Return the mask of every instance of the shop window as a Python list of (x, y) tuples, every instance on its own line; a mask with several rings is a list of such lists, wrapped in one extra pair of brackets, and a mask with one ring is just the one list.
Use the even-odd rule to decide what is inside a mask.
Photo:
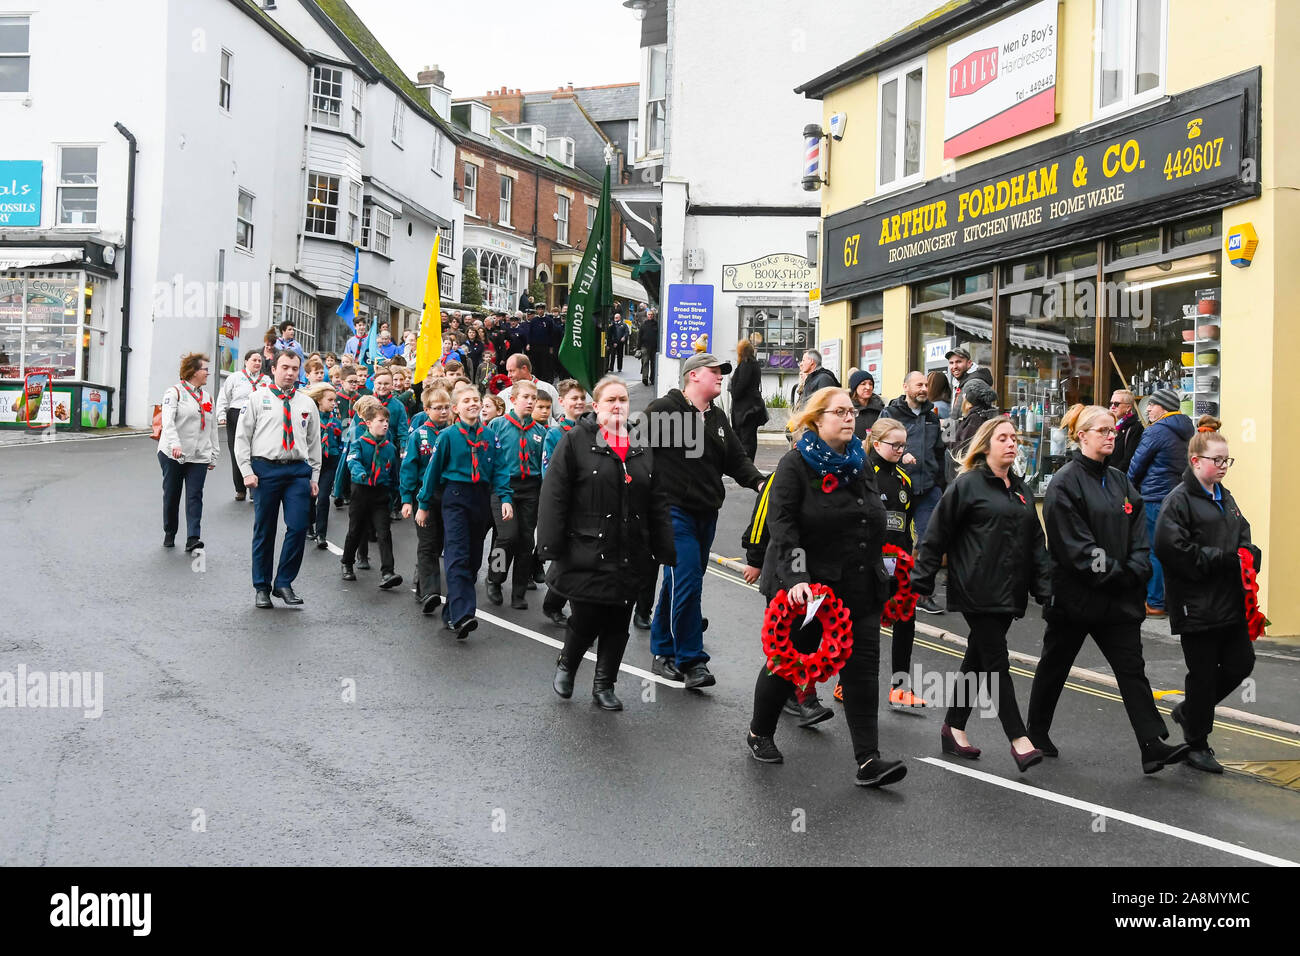
[(1221, 236), (1222, 213), (1216, 212), (1208, 216), (1187, 220), (1173, 224), (1170, 228), (1170, 248), (1176, 248), (1205, 241), (1216, 240)]
[(1168, 0), (1096, 0), (1095, 113), (1098, 117), (1130, 109), (1160, 97), (1164, 94)]
[(964, 296), (987, 291), (991, 291), (993, 274), (991, 270), (985, 270), (956, 276), (956, 296)]
[(1161, 229), (1154, 229), (1112, 239), (1107, 242), (1107, 260), (1112, 261), (1133, 258), (1139, 256), (1157, 253), (1161, 252)]
[(854, 352), (851, 364), (858, 369), (870, 372), (875, 382), (874, 394), (882, 394), (882, 389), (885, 384), (882, 367), (883, 345), (883, 330), (879, 328), (869, 328), (854, 331)]
[(1097, 245), (1094, 241), (1060, 250), (1051, 256), (1052, 273), (1056, 275), (1073, 272), (1083, 269), (1094, 270), (1097, 264)]
[(947, 278), (945, 279), (914, 287), (913, 298), (913, 303), (918, 304), (933, 301), (945, 301), (952, 298), (951, 280)]
[(518, 260), (495, 252), (481, 251), (478, 264), (485, 305), (490, 308), (513, 311), (517, 308), (519, 267)]
[(30, 49), (29, 44), (30, 16), (2, 16), (0, 20), (0, 93), (25, 92), (30, 91)]
[(219, 84), (219, 107), (223, 110), (228, 112), (231, 108), (232, 96), (232, 87), (231, 72), (233, 55), (223, 48), (220, 53)]
[[(1126, 295), (1109, 320), (1111, 350), (1139, 403), (1158, 388), (1171, 388), (1180, 394), (1182, 411), (1192, 417), (1219, 413), (1221, 307), (1220, 284), (1220, 255), (1216, 252), (1128, 270), (1111, 276), (1112, 284), (1124, 288)], [(1125, 387), (1113, 366), (1107, 376), (1111, 391)]]
[(237, 205), (236, 246), (248, 251), (252, 251), (254, 234), (253, 213), (254, 196), (241, 188), (238, 192)]
[(880, 150), (877, 171), (877, 190), (892, 189), (920, 179), (923, 173), (924, 129), (924, 61), (918, 61), (879, 76), (878, 135)]
[(1040, 255), (1002, 266), (1002, 282), (1006, 285), (1013, 285), (1043, 279), (1046, 274), (1046, 258)]
[(796, 371), (800, 359), (805, 351), (816, 347), (816, 336), (813, 322), (808, 318), (806, 306), (772, 304), (740, 307), (741, 334), (753, 344), (759, 366), (781, 372)]
[(306, 212), (304, 231), (309, 234), (333, 237), (336, 233), (338, 214), (340, 181), (339, 177), (315, 173), (308, 173)]
[(59, 149), (58, 223), (68, 225), (84, 225), (97, 223), (98, 178), (97, 168), (98, 146), (66, 146)]
[(80, 273), (40, 274), (0, 279), (0, 378), (19, 378), (28, 371), (48, 371), (55, 377), (75, 379), (81, 342), (82, 280)]
[[(969, 350), (975, 364), (984, 367), (991, 365), (993, 354), (992, 315), (992, 299), (970, 303), (965, 303), (947, 308), (917, 312), (912, 315), (912, 353), (915, 369), (928, 372), (947, 369), (946, 352), (957, 345)], [(890, 394), (896, 386), (901, 393), (902, 378), (900, 374), (883, 393)]]
[(854, 322), (869, 321), (883, 321), (883, 293), (878, 292), (855, 299), (852, 303), (852, 318)]
[(343, 74), (341, 70), (317, 65), (313, 70), (311, 109), (311, 120), (315, 124), (335, 129), (340, 129), (343, 88)]

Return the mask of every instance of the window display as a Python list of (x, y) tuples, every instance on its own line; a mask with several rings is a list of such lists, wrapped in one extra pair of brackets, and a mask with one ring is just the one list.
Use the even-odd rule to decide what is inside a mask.
[(748, 339), (754, 347), (757, 361), (761, 367), (781, 371), (796, 370), (803, 352), (816, 347), (816, 337), (813, 322), (809, 320), (806, 306), (772, 305), (742, 306), (740, 310), (742, 335)]
[(82, 277), (79, 273), (68, 275), (34, 275), (0, 279), (0, 378), (18, 378), (31, 371), (47, 370), (57, 378), (76, 378), (81, 341), (81, 319)]

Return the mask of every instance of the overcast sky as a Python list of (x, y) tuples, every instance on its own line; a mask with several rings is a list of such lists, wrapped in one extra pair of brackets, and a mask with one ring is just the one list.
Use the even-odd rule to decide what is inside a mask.
[(426, 66), (436, 64), (443, 70), (454, 97), (477, 96), (503, 85), (528, 91), (550, 90), (570, 82), (576, 87), (638, 81), (640, 27), (631, 10), (624, 8), (619, 0), (567, 0), (562, 4), (543, 0), (495, 0), (477, 5), (470, 0), (347, 0), (377, 38), (411, 78)]

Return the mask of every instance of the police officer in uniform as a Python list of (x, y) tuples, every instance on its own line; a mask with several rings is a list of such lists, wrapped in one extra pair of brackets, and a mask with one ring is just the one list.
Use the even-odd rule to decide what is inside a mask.
[[(302, 561), (312, 498), (318, 494), (321, 463), (321, 441), (319, 415), (315, 402), (304, 392), (297, 391), (300, 359), (296, 352), (280, 349), (274, 358), (271, 370), (273, 383), (263, 383), (250, 395), (247, 407), (240, 417), (235, 452), (246, 487), (258, 489), (254, 499), (255, 520), (252, 553), (252, 572), (257, 608), (270, 608), (272, 593), (290, 606), (304, 603), (291, 589)], [(286, 530), (278, 567), (271, 581), (276, 529), (282, 503)]]

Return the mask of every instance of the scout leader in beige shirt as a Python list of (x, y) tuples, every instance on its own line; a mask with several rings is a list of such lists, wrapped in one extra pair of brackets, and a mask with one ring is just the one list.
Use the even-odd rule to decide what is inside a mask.
[[(286, 464), (306, 460), (311, 466), (311, 494), (317, 495), (321, 460), (321, 442), (319, 414), (316, 404), (304, 391), (297, 389), (298, 357), (292, 353), (280, 353), (272, 369), (275, 384), (262, 383), (250, 394), (247, 406), (239, 418), (234, 453), (246, 485), (254, 489), (259, 481), (252, 469), (252, 458), (259, 457)], [(290, 448), (285, 431), (284, 398), (290, 395), (289, 406), (293, 440)]]

